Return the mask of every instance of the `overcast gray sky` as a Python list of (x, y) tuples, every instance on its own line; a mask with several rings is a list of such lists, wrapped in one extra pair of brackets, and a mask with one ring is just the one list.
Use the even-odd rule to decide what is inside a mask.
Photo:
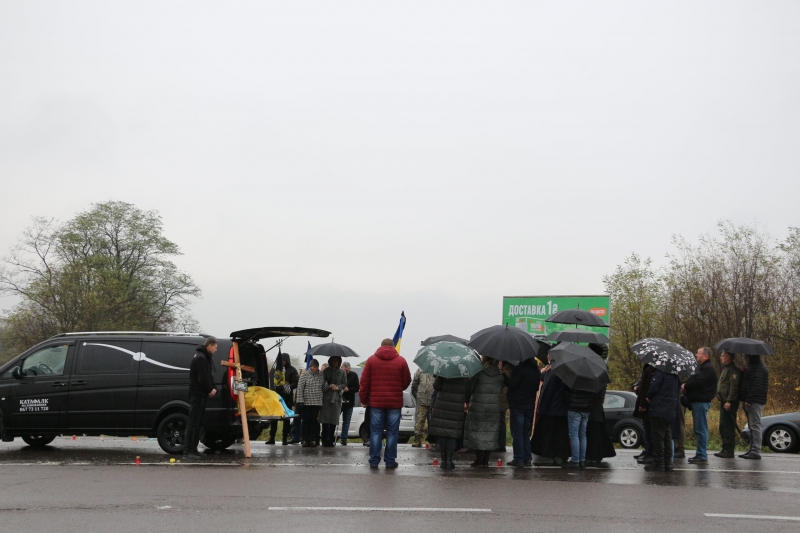
[[(205, 293), (193, 309), (207, 332), (225, 336), (234, 329), (266, 325), (302, 325), (332, 330), (337, 340), (368, 356), (395, 329), (401, 309), (409, 316), (403, 352), (410, 360), (424, 336), (449, 333), (465, 336), (501, 320), (502, 295), (603, 293), (602, 277), (634, 251), (661, 261), (674, 233), (694, 239), (721, 219), (760, 224), (779, 237), (799, 221), (797, 203), (800, 196), (800, 3), (796, 2), (399, 2), (30, 2), (0, 0), (0, 250), (5, 254), (34, 214), (67, 219), (93, 202), (120, 199), (162, 213), (167, 236), (182, 246), (181, 267), (193, 275)], [(291, 343), (290, 352), (303, 352), (304, 340)]]

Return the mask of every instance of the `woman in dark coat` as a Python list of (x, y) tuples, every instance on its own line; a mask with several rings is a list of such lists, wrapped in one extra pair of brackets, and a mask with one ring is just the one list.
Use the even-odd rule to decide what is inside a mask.
[[(586, 463), (597, 465), (606, 457), (615, 457), (616, 453), (614, 449), (613, 443), (607, 432), (606, 423), (604, 413), (604, 403), (606, 387), (604, 387), (594, 395), (593, 401), (586, 432), (587, 440)], [(608, 358), (608, 346), (592, 343), (588, 346), (605, 360)]]
[(531, 445), (532, 453), (541, 457), (553, 461), (539, 464), (560, 464), (571, 456), (567, 417), (567, 408), (564, 399), (564, 383), (549, 369), (542, 373), (542, 385), (540, 389), (537, 410), (538, 417), (535, 424)]
[(456, 442), (463, 438), (464, 423), (466, 415), (464, 406), (469, 378), (445, 378), (438, 376), (434, 382), (435, 400), (429, 424), (429, 435), (436, 437), (442, 460), (441, 469), (450, 470), (455, 468), (453, 457), (456, 447)]
[(467, 411), (464, 427), (464, 446), (476, 451), (476, 460), (470, 465), (474, 467), (488, 466), (490, 453), (497, 448), (499, 427), (504, 420), (504, 412), (501, 416), (501, 395), (503, 387), (503, 377), (496, 360), (486, 357), (482, 357), (483, 369), (470, 379), (467, 387), (464, 406)]

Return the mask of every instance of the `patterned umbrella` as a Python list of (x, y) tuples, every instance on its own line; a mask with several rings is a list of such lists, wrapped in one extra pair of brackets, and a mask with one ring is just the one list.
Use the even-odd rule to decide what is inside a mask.
[(452, 342), (438, 342), (421, 348), (414, 359), (414, 363), (418, 365), (423, 372), (446, 378), (455, 378), (464, 377), (469, 378), (481, 371), (483, 367), (478, 352), (463, 344)]
[(643, 362), (652, 366), (661, 371), (678, 375), (682, 379), (687, 379), (694, 371), (696, 367), (696, 360), (692, 352), (673, 342), (658, 338), (645, 338), (633, 344), (631, 351)]

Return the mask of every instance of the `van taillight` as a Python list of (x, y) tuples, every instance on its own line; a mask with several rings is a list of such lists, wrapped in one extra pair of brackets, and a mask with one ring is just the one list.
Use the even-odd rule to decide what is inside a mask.
[[(235, 370), (234, 368), (228, 366), (228, 376), (229, 392), (232, 399), (237, 400), (238, 397), (234, 390)], [(228, 361), (231, 363), (235, 363), (234, 356), (234, 350), (233, 345), (229, 351), (229, 357)]]

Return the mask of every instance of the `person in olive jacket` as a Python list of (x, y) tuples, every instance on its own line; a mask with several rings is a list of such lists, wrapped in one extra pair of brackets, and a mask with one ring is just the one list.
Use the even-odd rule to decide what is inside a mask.
[(720, 356), (720, 361), (722, 365), (717, 388), (717, 392), (720, 402), (720, 414), (719, 427), (722, 443), (722, 450), (713, 455), (723, 458), (734, 458), (736, 429), (735, 422), (739, 404), (739, 389), (741, 381), (741, 370), (734, 365), (734, 355), (724, 350)]
[(700, 347), (695, 355), (696, 360), (698, 365), (694, 373), (682, 386), (682, 392), (687, 395), (692, 407), (693, 425), (697, 443), (696, 456), (687, 461), (694, 464), (707, 464), (708, 460), (707, 454), (708, 432), (707, 412), (710, 408), (711, 402), (717, 394), (717, 375), (711, 360), (711, 349), (707, 347)]
[(676, 416), (681, 384), (677, 375), (664, 372), (658, 369), (654, 369), (652, 380), (648, 388), (646, 399), (652, 435), (651, 439), (653, 462), (645, 466), (645, 470), (652, 471), (673, 471), (671, 421)]
[(501, 396), (503, 385), (503, 376), (495, 359), (482, 356), (483, 369), (470, 379), (466, 391), (464, 402), (464, 408), (467, 413), (464, 425), (464, 447), (472, 449), (476, 452), (476, 458), (471, 467), (487, 467), (491, 451), (497, 447), (498, 435), (498, 429), (504, 418), (501, 414)]
[(203, 345), (198, 347), (190, 365), (189, 378), (189, 412), (185, 436), (186, 442), (184, 449), (184, 457), (191, 459), (201, 459), (197, 448), (200, 438), (200, 430), (205, 409), (206, 400), (217, 395), (213, 377), (214, 367), (212, 356), (217, 351), (218, 343), (214, 337), (207, 337)]
[(739, 393), (739, 398), (743, 405), (748, 421), (751, 437), (751, 445), (748, 452), (740, 456), (741, 458), (757, 460), (761, 460), (762, 432), (761, 420), (763, 408), (767, 401), (769, 378), (768, 370), (758, 355), (747, 355), (747, 364), (742, 375)]

